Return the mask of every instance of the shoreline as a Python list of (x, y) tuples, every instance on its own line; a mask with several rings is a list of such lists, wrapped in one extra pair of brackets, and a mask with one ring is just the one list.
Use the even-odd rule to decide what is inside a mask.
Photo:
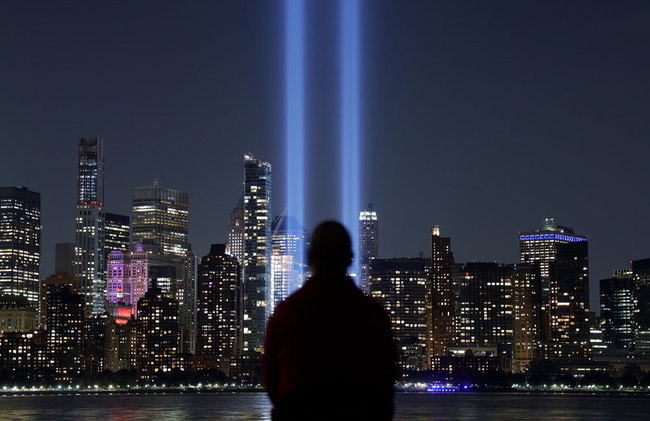
[[(168, 394), (238, 394), (265, 393), (265, 389), (256, 387), (244, 388), (187, 388), (175, 387), (173, 388), (144, 388), (120, 389), (12, 389), (0, 390), (0, 397), (17, 396), (47, 396), (62, 395), (71, 396), (94, 395), (145, 395)], [(469, 394), (515, 394), (546, 395), (550, 394), (559, 395), (612, 395), (645, 397), (650, 396), (650, 390), (638, 390), (626, 389), (618, 390), (596, 389), (481, 389), (476, 388), (468, 390), (442, 393), (418, 389), (396, 389), (396, 394), (456, 395)]]

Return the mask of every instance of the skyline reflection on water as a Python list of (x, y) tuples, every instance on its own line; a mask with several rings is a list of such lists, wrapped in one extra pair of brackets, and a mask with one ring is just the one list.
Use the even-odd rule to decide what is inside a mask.
[[(0, 396), (0, 413), (3, 420), (92, 420), (96, 419), (120, 421), (143, 420), (187, 420), (214, 419), (227, 421), (234, 420), (269, 420), (271, 405), (264, 393), (220, 393), (184, 394), (168, 393), (162, 394), (63, 395), (27, 396)], [(475, 420), (498, 419), (502, 420), (539, 419), (567, 420), (574, 419), (607, 420), (616, 419), (647, 419), (649, 395), (637, 396), (597, 394), (593, 395), (584, 394), (459, 393), (455, 394), (397, 394), (395, 420)]]

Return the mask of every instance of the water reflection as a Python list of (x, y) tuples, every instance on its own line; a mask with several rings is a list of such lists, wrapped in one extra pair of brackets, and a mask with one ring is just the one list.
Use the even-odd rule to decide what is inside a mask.
[[(95, 419), (121, 421), (144, 420), (187, 420), (214, 419), (227, 421), (236, 420), (270, 420), (270, 403), (264, 393), (205, 393), (201, 394), (138, 394), (88, 395), (0, 396), (0, 413), (4, 420), (91, 420)], [(557, 420), (580, 419), (602, 420), (617, 419), (646, 419), (646, 409), (650, 401), (650, 396), (584, 395), (560, 394), (487, 394), (460, 393), (447, 395), (425, 394), (397, 394), (395, 420), (519, 420), (552, 419)]]

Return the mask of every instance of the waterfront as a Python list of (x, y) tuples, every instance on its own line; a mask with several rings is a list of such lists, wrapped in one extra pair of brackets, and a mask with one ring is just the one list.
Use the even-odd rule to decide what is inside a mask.
[[(161, 393), (155, 394), (42, 395), (26, 395), (0, 396), (0, 411), (3, 420), (92, 420), (96, 419), (121, 421), (140, 420), (198, 420), (205, 419), (228, 420), (269, 420), (270, 403), (264, 393), (199, 393), (195, 394)], [(539, 419), (569, 420), (574, 419), (606, 420), (621, 419), (646, 419), (650, 395), (613, 395), (604, 393), (586, 394), (536, 393), (461, 393), (447, 394), (401, 393), (396, 396), (396, 420), (475, 420), (498, 419), (502, 420)]]

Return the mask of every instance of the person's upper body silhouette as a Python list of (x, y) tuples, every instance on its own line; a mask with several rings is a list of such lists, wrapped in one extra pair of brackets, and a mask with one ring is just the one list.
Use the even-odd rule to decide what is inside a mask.
[(273, 405), (272, 420), (392, 420), (393, 410), (394, 384), (397, 377), (396, 352), (388, 316), (379, 303), (361, 292), (345, 273), (352, 260), (351, 241), (346, 229), (337, 222), (329, 221), (319, 225), (313, 233), (308, 259), (314, 275), (305, 282), (304, 286), (278, 305), (267, 325), (262, 371), (263, 381)]

